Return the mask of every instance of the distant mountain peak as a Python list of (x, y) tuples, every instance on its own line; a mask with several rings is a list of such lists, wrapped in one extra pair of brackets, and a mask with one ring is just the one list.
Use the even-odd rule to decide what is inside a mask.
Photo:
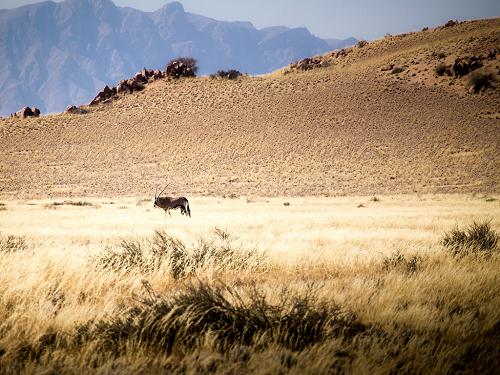
[(110, 0), (66, 0), (61, 2), (49, 1), (1, 11), (0, 16), (0, 116), (5, 116), (25, 106), (35, 106), (41, 109), (42, 113), (62, 111), (67, 105), (87, 103), (104, 85), (116, 85), (119, 80), (131, 76), (144, 67), (152, 69), (163, 68), (170, 59), (182, 56), (191, 56), (198, 60), (200, 74), (205, 75), (221, 70), (235, 69), (251, 74), (261, 74), (275, 70), (302, 58), (327, 52), (331, 48), (325, 40), (315, 37), (305, 28), (292, 28), (282, 27), (257, 29), (249, 22), (227, 22), (185, 12), (183, 5), (177, 1), (169, 2), (155, 12), (144, 12), (132, 8), (118, 7)]
[(158, 10), (162, 12), (173, 13), (185, 13), (184, 7), (183, 6), (180, 2), (176, 1), (171, 2), (167, 3), (163, 6), (163, 7)]
[(86, 4), (87, 4), (93, 9), (99, 9), (103, 7), (116, 7), (116, 5), (110, 0), (67, 0), (62, 2), (65, 3)]

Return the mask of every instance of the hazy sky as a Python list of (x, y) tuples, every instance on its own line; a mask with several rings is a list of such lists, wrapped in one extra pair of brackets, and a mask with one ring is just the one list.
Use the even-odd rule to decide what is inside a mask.
[[(293, 27), (305, 26), (315, 35), (325, 38), (342, 38), (353, 36), (358, 38), (373, 39), (388, 33), (396, 33), (419, 30), (425, 26), (432, 27), (444, 23), (450, 19), (460, 19), (458, 20), (500, 17), (500, 0), (181, 0), (186, 11), (199, 14), (221, 20), (229, 20), (250, 21), (258, 28), (269, 26), (284, 25)], [(148, 11), (156, 10), (170, 0), (113, 0), (117, 6), (127, 6)], [(34, 0), (0, 0), (0, 9), (19, 6), (40, 1)]]

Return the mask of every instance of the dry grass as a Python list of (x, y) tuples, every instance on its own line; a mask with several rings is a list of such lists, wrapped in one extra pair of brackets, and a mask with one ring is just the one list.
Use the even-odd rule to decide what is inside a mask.
[[(455, 58), (496, 48), (500, 39), (499, 18), (389, 37), (351, 49), (347, 56), (333, 58), (328, 68), (226, 81), (201, 78), (156, 81), (137, 93), (89, 110), (84, 116), (53, 115), (32, 119), (0, 119), (0, 227), (0, 374), (21, 373), (325, 373), (488, 373), (500, 368), (498, 340), (500, 329), (500, 257), (498, 253), (500, 165), (498, 118), (498, 84), (477, 95), (467, 94), (466, 80), (433, 74), (438, 62), (450, 65)], [(152, 209), (154, 189), (168, 183), (168, 194), (189, 196), (192, 219)], [(484, 256), (477, 256), (477, 245), (492, 244)], [(497, 60), (489, 59), (483, 68), (497, 72)], [(380, 68), (387, 65), (402, 68), (397, 75)], [(425, 193), (458, 193), (462, 195), (430, 195)]]
[[(138, 373), (211, 373), (234, 372), (238, 373), (427, 372), (490, 372), (499, 366), (498, 329), (500, 322), (500, 299), (498, 292), (500, 258), (497, 250), (487, 258), (453, 256), (440, 242), (451, 229), (488, 219), (490, 230), (499, 232), (500, 205), (483, 197), (459, 196), (384, 196), (376, 203), (370, 197), (348, 198), (289, 198), (264, 200), (192, 198), (193, 219), (186, 219), (177, 212), (171, 218), (147, 205), (136, 205), (138, 198), (113, 198), (114, 205), (105, 204), (108, 200), (88, 200), (93, 206), (67, 206), (59, 210), (45, 210), (46, 201), (9, 201), (9, 211), (0, 212), (0, 229), (4, 234), (0, 244), (9, 243), (9, 251), (0, 250), (0, 373), (31, 373), (38, 372), (81, 373), (131, 372)], [(23, 246), (12, 252), (14, 242)]]

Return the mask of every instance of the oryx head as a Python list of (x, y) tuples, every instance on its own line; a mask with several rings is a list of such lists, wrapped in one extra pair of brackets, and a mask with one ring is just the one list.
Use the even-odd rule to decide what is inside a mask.
[(154, 206), (155, 207), (159, 207), (159, 199), (162, 193), (164, 192), (168, 185), (166, 185), (164, 189), (160, 192), (161, 193), (157, 195), (157, 193), (156, 195), (157, 189), (155, 189)]

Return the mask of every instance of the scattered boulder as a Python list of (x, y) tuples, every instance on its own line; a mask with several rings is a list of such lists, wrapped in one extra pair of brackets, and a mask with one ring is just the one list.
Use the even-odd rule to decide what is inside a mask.
[(117, 94), (123, 94), (132, 93), (133, 91), (129, 84), (128, 84), (127, 80), (121, 80), (117, 87)]
[(497, 51), (497, 50), (493, 48), (492, 50), (491, 48), (488, 52), (487, 58), (490, 60), (494, 60), (496, 59)]
[(404, 71), (404, 67), (396, 66), (394, 66), (391, 71), (391, 74), (398, 74)]
[[(105, 104), (109, 103), (119, 95), (131, 94), (136, 91), (140, 91), (144, 89), (144, 85), (148, 83), (151, 80), (156, 80), (164, 77), (164, 74), (159, 70), (149, 70), (145, 68), (143, 70), (137, 73), (131, 78), (127, 80), (122, 79), (116, 87), (105, 86), (103, 90), (101, 90), (91, 102), (90, 105)], [(81, 113), (79, 112), (68, 112), (71, 106), (66, 109), (66, 113)]]
[(197, 68), (196, 64), (196, 60), (192, 58), (181, 58), (179, 59), (170, 61), (166, 68), (165, 75), (172, 78), (177, 79), (181, 77), (195, 77), (196, 75)]
[(457, 25), (459, 24), (458, 20), (450, 20), (442, 27), (447, 28), (452, 27)]
[(112, 89), (108, 86), (106, 85), (103, 90), (99, 92), (89, 105), (95, 105), (100, 103), (116, 95), (116, 89), (114, 86)]
[(83, 114), (87, 112), (83, 109), (79, 107), (77, 107), (73, 105), (70, 105), (66, 108), (65, 113), (72, 114)]
[(468, 57), (459, 58), (455, 59), (455, 61), (451, 69), (453, 76), (458, 78), (462, 77), (479, 68), (483, 66), (481, 62), (481, 57), (472, 56)]
[(351, 49), (339, 49), (322, 56), (317, 56), (303, 59), (290, 64), (284, 72), (285, 74), (290, 72), (294, 70), (300, 70), (305, 71), (317, 68), (324, 68), (330, 66), (334, 59), (342, 58), (348, 55)]
[(385, 65), (381, 67), (381, 71), (391, 71), (394, 67), (394, 65), (392, 64), (389, 64)]
[(295, 63), (291, 64), (290, 68), (293, 69), (305, 71), (317, 68), (323, 67), (323, 64), (325, 60), (320, 56), (315, 56), (317, 57), (309, 58), (305, 58)]
[[(155, 80), (162, 78), (164, 78), (164, 74), (159, 70), (149, 70), (145, 68), (139, 73), (142, 74), (143, 83), (147, 83), (150, 79)], [(144, 77), (147, 80), (145, 81), (144, 82)]]
[(40, 113), (40, 111), (38, 108), (34, 107), (33, 108), (27, 107), (23, 107), (15, 113), (15, 116), (18, 117), (22, 118), (33, 117), (39, 117)]
[(136, 82), (145, 83), (149, 82), (148, 81), (148, 79), (147, 75), (146, 75), (141, 72), (138, 72), (133, 78)]
[(337, 51), (335, 57), (337, 58), (341, 57), (344, 57), (348, 55), (349, 51), (348, 49), (339, 49), (341, 50)]
[(144, 86), (143, 86), (142, 82), (138, 82), (137, 80), (133, 79), (129, 79), (127, 82), (127, 84), (131, 91), (130, 93), (134, 92), (135, 91), (139, 91), (143, 90)]
[(162, 71), (158, 70), (154, 70), (153, 72), (153, 76), (152, 76), (154, 80), (160, 79), (165, 77), (164, 76), (164, 75)]

